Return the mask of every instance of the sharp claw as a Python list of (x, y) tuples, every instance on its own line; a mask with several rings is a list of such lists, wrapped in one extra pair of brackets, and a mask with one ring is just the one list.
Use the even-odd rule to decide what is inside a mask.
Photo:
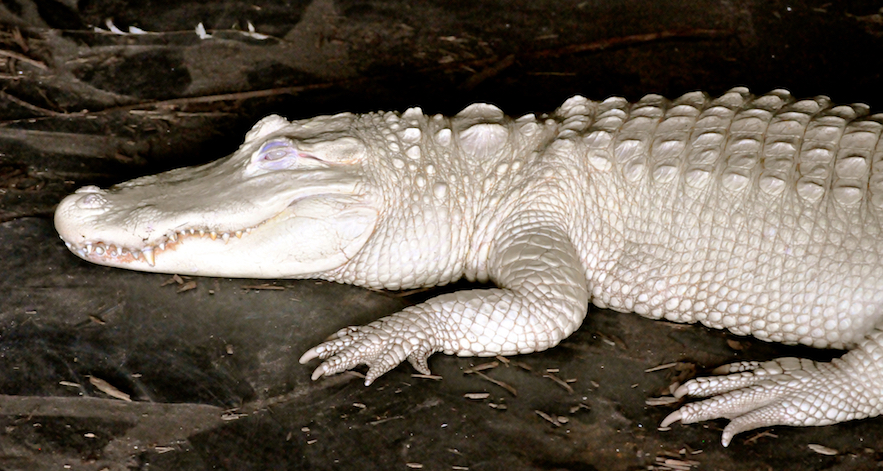
[(689, 394), (689, 389), (688, 384), (690, 383), (685, 383), (677, 388), (672, 395), (676, 398), (680, 399)]
[[(305, 364), (317, 358), (319, 358), (318, 347), (313, 347), (302, 355), (299, 360), (299, 364)], [(312, 378), (315, 379), (317, 378)]]
[(321, 365), (315, 369), (311, 376), (311, 380), (315, 381), (321, 377), (326, 373), (325, 364)]
[(681, 409), (675, 411), (670, 414), (664, 419), (660, 425), (660, 427), (667, 427), (675, 422), (682, 420)]

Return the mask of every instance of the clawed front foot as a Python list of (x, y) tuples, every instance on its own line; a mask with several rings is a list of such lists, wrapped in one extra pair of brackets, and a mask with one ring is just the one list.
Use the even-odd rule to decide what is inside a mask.
[(435, 345), (435, 338), (428, 322), (424, 321), (418, 313), (404, 311), (395, 315), (384, 318), (364, 326), (344, 328), (333, 335), (325, 342), (307, 351), (299, 360), (302, 365), (316, 358), (326, 360), (316, 368), (312, 375), (312, 380), (346, 371), (360, 364), (366, 364), (369, 368), (365, 381), (366, 386), (407, 359), (422, 374), (430, 374), (427, 362), (429, 356), (439, 350)]
[(664, 419), (661, 426), (665, 427), (679, 420), (685, 424), (720, 418), (732, 419), (723, 431), (722, 444), (727, 447), (734, 436), (741, 432), (761, 427), (777, 425), (805, 426), (826, 425), (868, 416), (873, 413), (874, 393), (869, 391), (847, 371), (845, 363), (838, 360), (826, 363), (788, 357), (766, 362), (740, 362), (718, 368), (713, 373), (722, 375), (692, 379), (676, 389), (675, 396), (711, 397), (702, 401), (684, 405)]

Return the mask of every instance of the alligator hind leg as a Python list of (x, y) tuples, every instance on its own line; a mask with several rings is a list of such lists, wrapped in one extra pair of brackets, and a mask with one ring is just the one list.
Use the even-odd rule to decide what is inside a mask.
[(692, 379), (676, 389), (675, 396), (710, 397), (704, 400), (684, 405), (664, 419), (661, 425), (666, 426), (679, 420), (685, 424), (720, 418), (731, 419), (722, 436), (722, 445), (727, 446), (736, 434), (756, 428), (776, 425), (817, 426), (876, 416), (883, 413), (883, 331), (875, 330), (860, 345), (843, 356), (830, 362), (819, 362), (791, 357), (764, 362), (741, 362), (719, 367), (714, 372), (722, 375)]

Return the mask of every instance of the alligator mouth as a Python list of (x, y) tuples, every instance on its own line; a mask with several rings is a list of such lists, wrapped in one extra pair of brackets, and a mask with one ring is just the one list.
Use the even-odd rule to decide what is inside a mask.
[(222, 232), (205, 229), (187, 229), (174, 232), (166, 236), (162, 241), (139, 248), (125, 247), (102, 241), (97, 241), (79, 244), (73, 243), (59, 236), (68, 249), (85, 259), (98, 259), (109, 260), (119, 263), (128, 263), (142, 261), (154, 268), (156, 256), (161, 253), (168, 250), (174, 250), (180, 245), (184, 244), (186, 240), (195, 238), (200, 239), (208, 238), (214, 241), (219, 239), (225, 243), (234, 238), (240, 239), (264, 223), (258, 225), (241, 230)]

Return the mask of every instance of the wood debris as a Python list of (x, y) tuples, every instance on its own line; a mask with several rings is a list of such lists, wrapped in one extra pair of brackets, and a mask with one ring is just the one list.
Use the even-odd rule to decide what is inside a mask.
[(515, 388), (510, 385), (506, 383), (492, 378), (479, 371), (474, 371), (473, 375), (474, 374), (496, 385), (501, 387), (511, 393), (513, 396), (517, 396), (517, 392)]
[(247, 417), (249, 415), (245, 413), (238, 413), (230, 411), (229, 411), (222, 414), (221, 419), (223, 421), (230, 421), (237, 420), (243, 417)]
[(413, 378), (432, 380), (434, 380), (439, 381), (443, 379), (443, 377), (439, 375), (425, 374), (415, 373), (410, 376)]
[(477, 393), (468, 393), (464, 394), (464, 397), (468, 399), (477, 400), (482, 400), (488, 398), (490, 395), (490, 393), (484, 392), (479, 393), (475, 392)]
[(266, 283), (263, 284), (255, 285), (243, 285), (241, 289), (252, 290), (285, 290), (285, 287)]
[(839, 454), (839, 450), (822, 445), (816, 444), (807, 444), (808, 448), (813, 451), (819, 454), (825, 455), (832, 456)]
[(3, 49), (0, 49), (0, 56), (16, 60), (20, 62), (26, 63), (41, 70), (48, 70), (48, 66), (44, 62), (37, 60), (33, 59), (22, 54), (16, 52)]
[(701, 463), (695, 460), (685, 460), (677, 458), (657, 457), (655, 464), (651, 469), (661, 471), (688, 471), (694, 467), (698, 467)]
[(569, 410), (569, 414), (574, 414), (579, 411), (583, 409), (587, 410), (591, 410), (589, 406), (583, 403), (579, 403), (579, 404), (572, 406)]
[(560, 427), (565, 424), (569, 422), (569, 418), (549, 414), (539, 410), (533, 411), (539, 416), (545, 420), (549, 422), (556, 427)]
[(613, 347), (617, 347), (625, 350), (629, 350), (627, 344), (621, 339), (615, 335), (603, 333), (599, 331), (595, 331), (594, 335), (606, 344)]
[(685, 458), (685, 454), (698, 454), (703, 452), (701, 450), (697, 451), (691, 449), (683, 448), (677, 452), (671, 452), (663, 451), (656, 457), (654, 465), (648, 468), (657, 471), (688, 471), (694, 467), (698, 467), (702, 462)]
[(176, 284), (180, 285), (184, 284), (184, 280), (179, 275), (175, 274), (174, 273), (171, 278), (167, 280), (160, 285), (162, 287), (167, 286), (171, 284)]
[(645, 404), (649, 406), (659, 406), (668, 405), (679, 402), (681, 400), (673, 396), (663, 396), (657, 397), (649, 398), (645, 400)]
[[(553, 373), (550, 372), (543, 375), (544, 378), (550, 379), (563, 388), (569, 393), (573, 393), (574, 389), (565, 381), (561, 379)], [(557, 373), (557, 368), (556, 371)]]
[(103, 379), (92, 376), (88, 376), (90, 382), (95, 388), (109, 396), (118, 399), (129, 402), (132, 402), (130, 395), (121, 391)]
[(679, 363), (680, 362), (671, 362), (669, 363), (668, 363), (649, 368), (644, 370), (645, 373), (648, 373), (663, 370), (672, 368), (676, 367)]
[(744, 440), (746, 444), (755, 442), (761, 438), (766, 437), (774, 438), (778, 438), (778, 436), (767, 430), (764, 430)]
[(398, 416), (388, 417), (378, 418), (377, 420), (367, 423), (370, 425), (378, 425), (387, 422), (395, 420), (404, 419), (405, 417), (400, 415)]
[(470, 374), (498, 367), (501, 364), (497, 361), (492, 361), (494, 362), (490, 362), (479, 364), (480, 365), (475, 365), (470, 368), (463, 370), (464, 374)]
[(188, 281), (180, 286), (176, 291), (176, 293), (181, 293), (192, 290), (197, 288), (197, 282), (194, 280), (190, 280), (192, 281)]

